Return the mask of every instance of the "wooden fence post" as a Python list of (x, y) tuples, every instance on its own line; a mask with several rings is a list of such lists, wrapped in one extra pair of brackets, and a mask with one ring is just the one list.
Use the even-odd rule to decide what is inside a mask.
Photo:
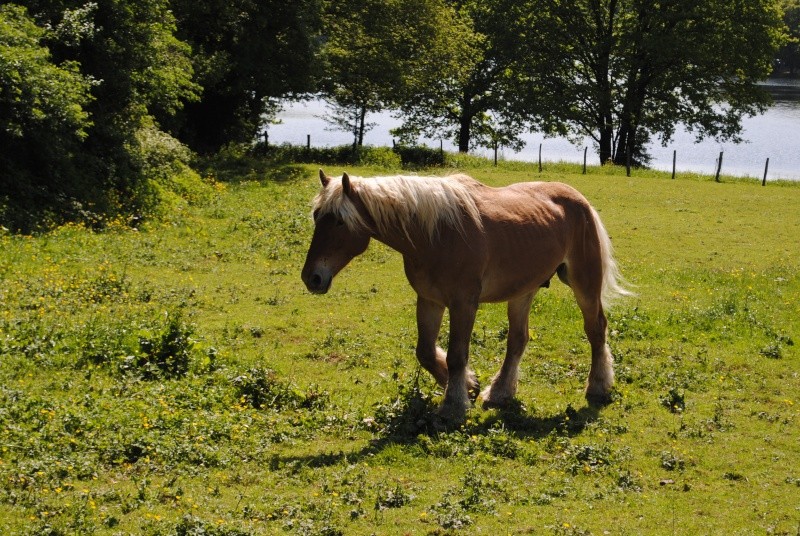
[(673, 181), (675, 179), (676, 171), (676, 150), (673, 151), (672, 171), (672, 177)]
[(762, 181), (762, 186), (766, 185), (767, 176), (769, 165), (770, 158), (767, 158), (766, 161), (763, 178)]
[(583, 166), (583, 174), (586, 174), (587, 172), (587, 155), (588, 147), (585, 147), (584, 151)]
[(539, 146), (538, 158), (539, 170), (540, 174), (542, 171), (542, 143), (540, 143)]
[(717, 163), (717, 167), (715, 176), (715, 180), (716, 182), (720, 182), (720, 176), (723, 158), (723, 153), (721, 150)]
[(306, 147), (309, 151), (311, 147), (311, 136), (309, 133), (307, 136), (307, 142)]

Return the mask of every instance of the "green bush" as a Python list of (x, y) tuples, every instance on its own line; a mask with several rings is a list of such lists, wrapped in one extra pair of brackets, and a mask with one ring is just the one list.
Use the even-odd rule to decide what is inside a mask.
[(388, 169), (397, 169), (401, 167), (401, 157), (389, 147), (364, 147), (359, 150), (355, 164), (365, 166), (378, 167)]
[(0, 126), (0, 224), (14, 230), (29, 231), (36, 227), (37, 220), (51, 220), (58, 224), (61, 214), (78, 212), (80, 208), (73, 203), (76, 196), (90, 189), (76, 157), (91, 123), (85, 108), (91, 101), (90, 92), (91, 81), (80, 74), (74, 62), (55, 63), (47, 47), (40, 45), (46, 34), (23, 7), (12, 5), (0, 6)]
[(400, 156), (403, 167), (412, 169), (434, 167), (441, 167), (445, 165), (445, 153), (441, 150), (423, 146), (404, 146), (398, 145), (392, 150)]
[[(232, 171), (234, 167), (239, 167), (237, 176), (242, 177), (242, 165), (247, 168), (243, 171), (253, 170), (264, 166), (264, 160), (273, 163), (311, 163), (323, 165), (346, 165), (375, 167), (387, 169), (415, 169), (445, 166), (447, 154), (438, 149), (421, 146), (407, 146), (383, 147), (363, 146), (354, 151), (352, 144), (332, 147), (309, 147), (287, 144), (268, 146), (259, 144), (251, 148), (239, 146), (234, 149), (228, 148), (215, 158), (215, 168), (223, 167)], [(231, 158), (235, 155), (240, 160), (237, 162)]]
[(143, 215), (163, 216), (172, 213), (173, 209), (183, 203), (202, 206), (213, 198), (213, 190), (190, 165), (192, 157), (190, 150), (176, 139), (152, 125), (142, 127), (135, 133), (136, 145), (133, 152), (136, 161), (141, 170), (142, 180), (136, 194)]
[(138, 336), (139, 348), (137, 355), (127, 357), (122, 364), (123, 371), (141, 375), (142, 379), (177, 378), (185, 376), (189, 369), (194, 343), (192, 338), (193, 332), (193, 327), (185, 323), (180, 313), (167, 313), (166, 325), (149, 330), (142, 331)]

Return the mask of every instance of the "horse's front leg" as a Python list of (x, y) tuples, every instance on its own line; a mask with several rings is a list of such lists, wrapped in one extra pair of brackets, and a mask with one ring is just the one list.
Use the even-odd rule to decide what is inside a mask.
[(474, 373), (468, 367), (469, 345), (478, 305), (476, 300), (472, 302), (465, 302), (449, 305), (450, 319), (449, 344), (446, 357), (448, 380), (444, 400), (439, 410), (440, 415), (451, 420), (460, 421), (464, 419), (467, 411), (471, 405), (470, 396), (476, 397), (478, 392), (478, 383)]
[(437, 340), (440, 329), (445, 307), (439, 304), (418, 296), (416, 313), (417, 317), (418, 338), (416, 350), (416, 356), (422, 367), (431, 373), (441, 387), (446, 387), (448, 380), (448, 371), (445, 351), (437, 345)]
[(506, 356), (500, 371), (493, 379), (491, 385), (481, 393), (484, 408), (506, 408), (513, 400), (517, 390), (519, 363), (529, 340), (529, 319), (530, 309), (535, 292), (511, 300), (508, 303), (508, 317), (509, 325)]

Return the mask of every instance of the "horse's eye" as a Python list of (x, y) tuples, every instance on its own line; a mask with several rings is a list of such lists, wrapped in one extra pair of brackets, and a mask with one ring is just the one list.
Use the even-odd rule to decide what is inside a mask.
[(338, 217), (336, 219), (336, 224), (337, 226), (341, 226), (344, 225), (344, 221), (342, 218)]

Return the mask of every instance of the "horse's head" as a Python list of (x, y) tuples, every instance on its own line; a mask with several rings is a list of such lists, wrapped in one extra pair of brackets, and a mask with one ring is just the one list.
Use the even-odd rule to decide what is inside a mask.
[(366, 250), (371, 237), (367, 223), (369, 216), (347, 174), (343, 175), (341, 181), (333, 179), (320, 170), (319, 174), (322, 188), (314, 203), (314, 215), (315, 228), (301, 276), (309, 291), (320, 294), (326, 293), (330, 287), (334, 276), (354, 258)]

